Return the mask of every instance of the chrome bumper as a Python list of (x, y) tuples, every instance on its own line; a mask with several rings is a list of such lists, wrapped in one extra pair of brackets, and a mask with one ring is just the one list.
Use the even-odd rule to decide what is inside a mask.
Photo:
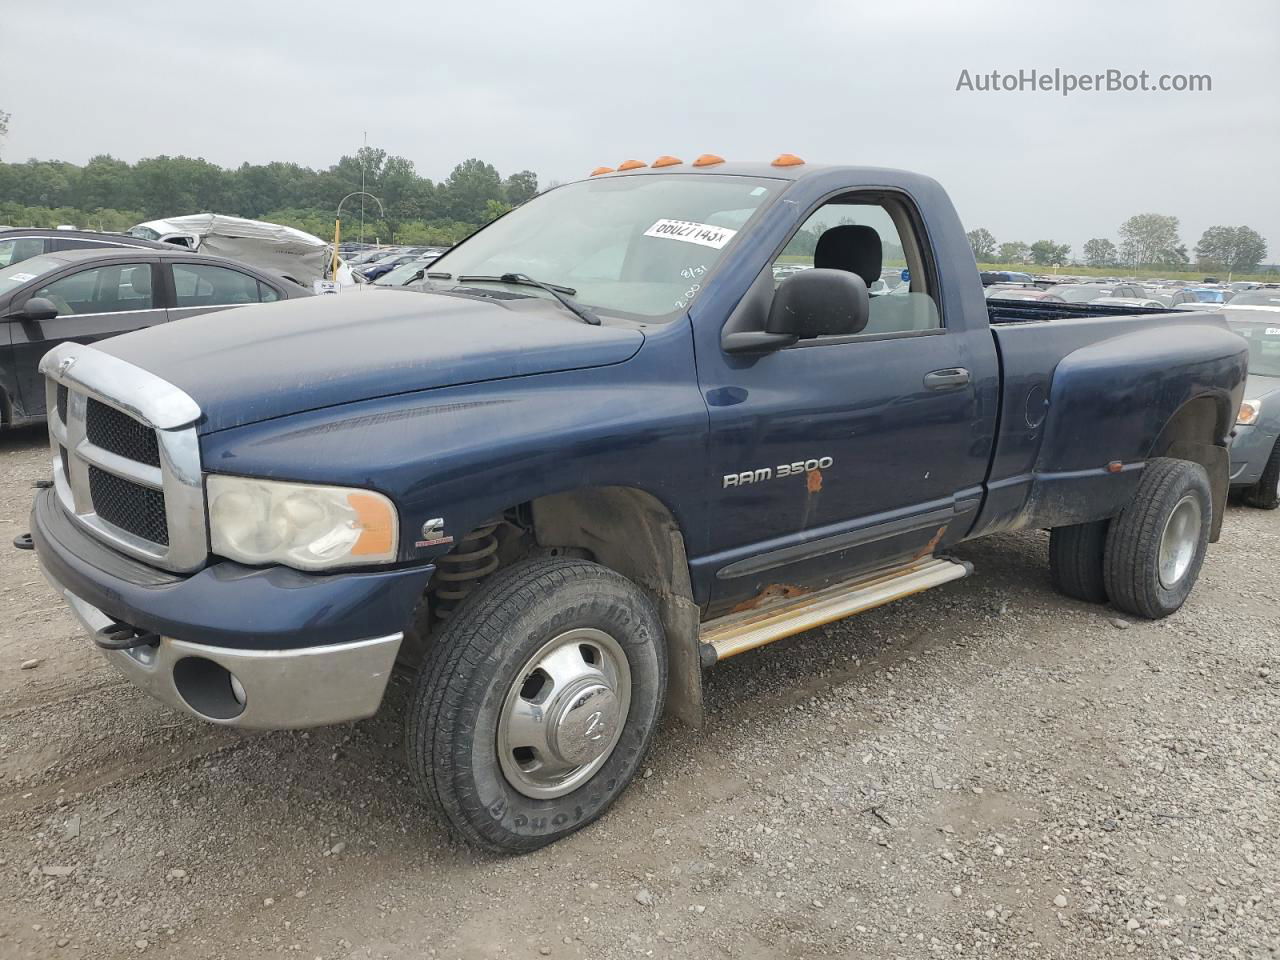
[[(165, 637), (156, 645), (120, 650), (102, 650), (107, 660), (150, 695), (176, 709), (215, 724), (254, 729), (290, 729), (345, 722), (370, 716), (379, 709), (403, 635), (399, 633), (341, 644), (286, 650), (247, 650), (211, 646)], [(91, 636), (112, 623), (111, 617), (68, 590), (44, 570), (46, 577)]]

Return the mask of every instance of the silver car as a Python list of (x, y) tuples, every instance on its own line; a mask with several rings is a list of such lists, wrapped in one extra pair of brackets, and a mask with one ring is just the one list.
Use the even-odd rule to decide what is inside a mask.
[(1249, 373), (1243, 402), (1230, 449), (1232, 490), (1247, 504), (1266, 509), (1280, 507), (1280, 348), (1280, 290), (1258, 290), (1241, 293), (1223, 311), (1232, 329), (1246, 339), (1250, 347)]

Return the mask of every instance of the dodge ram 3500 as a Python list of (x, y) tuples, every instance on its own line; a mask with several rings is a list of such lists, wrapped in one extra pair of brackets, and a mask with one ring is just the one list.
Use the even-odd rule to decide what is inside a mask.
[(636, 774), (664, 712), (699, 723), (702, 672), (723, 658), (969, 574), (970, 565), (947, 554), (960, 540), (1023, 528), (1051, 529), (1049, 575), (1066, 595), (1156, 619), (1184, 603), (1219, 528), (1229, 484), (1228, 443), (1246, 379), (1247, 348), (1218, 315), (986, 299), (963, 228), (946, 194), (933, 179), (888, 169), (808, 165), (786, 154), (772, 163), (634, 162), (546, 192), (480, 231), (432, 264), (422, 292), (372, 291), (246, 307), (94, 343), (60, 345), (44, 358), (53, 480), (34, 503), (31, 541), (50, 580), (118, 669), (170, 706), (221, 725), (282, 728), (350, 721), (376, 712), (396, 661), (416, 672), (406, 734), (409, 763), (420, 789), (456, 834), (489, 850), (529, 851), (597, 819)]

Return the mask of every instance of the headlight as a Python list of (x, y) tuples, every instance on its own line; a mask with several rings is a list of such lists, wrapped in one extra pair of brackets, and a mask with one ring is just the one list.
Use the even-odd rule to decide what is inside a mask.
[(208, 475), (206, 482), (212, 552), (224, 557), (251, 565), (282, 564), (305, 570), (393, 561), (396, 557), (398, 520), (394, 506), (385, 496), (368, 490), (261, 480), (222, 475)]
[(1262, 400), (1248, 400), (1243, 402), (1240, 408), (1237, 420), (1237, 425), (1251, 425), (1256, 423), (1261, 413), (1262, 404)]

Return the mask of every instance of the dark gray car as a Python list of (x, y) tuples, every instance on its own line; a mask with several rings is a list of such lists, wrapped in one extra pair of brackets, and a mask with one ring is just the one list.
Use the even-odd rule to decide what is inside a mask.
[(288, 280), (232, 260), (167, 247), (163, 249), (121, 247), (78, 250), (38, 255), (0, 269), (0, 424), (5, 427), (45, 418), (46, 408), (43, 380), (36, 369), (45, 352), (65, 341), (85, 343), (189, 316), (246, 304), (312, 296), (310, 290)]
[(87, 249), (114, 249), (131, 248), (164, 249), (164, 244), (123, 234), (75, 230), (66, 230), (39, 228), (15, 228), (0, 231), (0, 268), (16, 265), (23, 260), (49, 253), (57, 253)]
[(1232, 489), (1249, 505), (1272, 510), (1280, 505), (1280, 291), (1252, 291), (1237, 296), (1243, 300), (1239, 307), (1233, 305), (1222, 310), (1231, 328), (1245, 338), (1250, 348), (1249, 373), (1239, 419), (1230, 448)]

